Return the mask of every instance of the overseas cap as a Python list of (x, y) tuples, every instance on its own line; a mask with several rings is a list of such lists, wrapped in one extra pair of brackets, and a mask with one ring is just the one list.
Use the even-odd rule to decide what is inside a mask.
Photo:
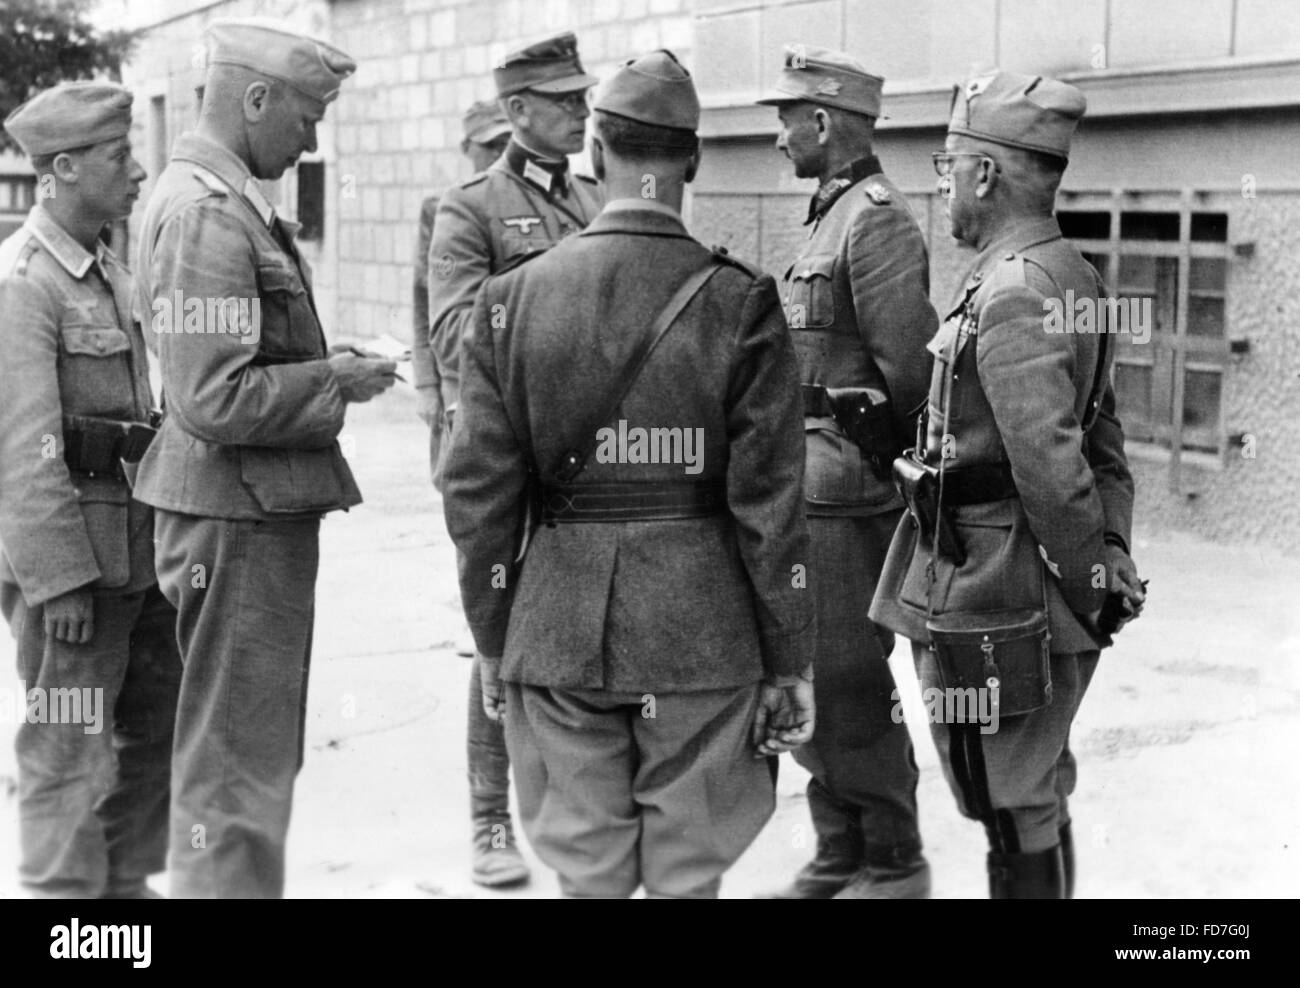
[(241, 66), (282, 81), (301, 93), (322, 103), (328, 103), (337, 96), (341, 83), (356, 70), (356, 62), (341, 50), (325, 42), (287, 30), (280, 22), (262, 18), (215, 20), (206, 30), (204, 36), (208, 44), (208, 64), (228, 64)]
[(775, 84), (775, 93), (757, 101), (761, 105), (778, 105), (799, 101), (812, 102), (878, 118), (881, 114), (881, 96), (884, 79), (868, 73), (861, 63), (844, 53), (814, 46), (799, 44), (787, 44), (784, 49), (783, 68)]
[(505, 97), (529, 88), (545, 93), (562, 93), (589, 88), (597, 83), (598, 79), (585, 73), (578, 57), (577, 40), (573, 33), (566, 32), (506, 55), (500, 64), (492, 70), (499, 97)]
[(602, 86), (593, 103), (593, 109), (651, 125), (683, 131), (683, 138), (690, 134), (690, 148), (695, 146), (694, 135), (700, 120), (700, 104), (691, 75), (670, 50), (662, 49), (625, 61)]
[(463, 116), (463, 135), (465, 140), (477, 143), (484, 144), (503, 134), (511, 132), (511, 126), (507, 116), (496, 101), (477, 101), (470, 106)]
[(1086, 110), (1086, 99), (1080, 90), (1073, 86), (1047, 77), (995, 72), (970, 79), (964, 86), (954, 86), (952, 112), (948, 133), (967, 136), (1008, 146), (1038, 151), (1068, 160), (1071, 137)]
[(116, 139), (130, 133), (132, 93), (122, 86), (110, 83), (88, 81), (63, 83), (39, 93), (13, 110), (4, 122), (5, 129), (28, 156), (46, 155)]

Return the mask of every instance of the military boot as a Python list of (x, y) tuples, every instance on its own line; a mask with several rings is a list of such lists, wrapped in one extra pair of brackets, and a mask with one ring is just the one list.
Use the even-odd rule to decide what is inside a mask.
[(990, 852), (988, 857), (990, 899), (1063, 899), (1066, 891), (1062, 848), (1058, 845), (1044, 851), (1028, 853), (1010, 853)]
[(516, 844), (508, 812), (487, 812), (476, 815), (473, 820), (472, 880), (482, 886), (494, 888), (518, 885), (528, 881), (530, 872)]
[(928, 863), (916, 847), (868, 849), (864, 855), (864, 864), (845, 887), (835, 895), (835, 899), (926, 899), (930, 897), (931, 888), (930, 869)]
[(862, 844), (860, 836), (850, 833), (839, 833), (818, 837), (815, 856), (796, 875), (791, 883), (779, 889), (759, 893), (755, 898), (780, 899), (832, 899), (852, 881), (862, 864)]

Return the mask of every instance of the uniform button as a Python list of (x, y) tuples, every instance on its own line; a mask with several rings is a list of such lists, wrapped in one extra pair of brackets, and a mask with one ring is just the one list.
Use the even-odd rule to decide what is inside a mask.
[(103, 351), (105, 348), (105, 341), (102, 339), (97, 339), (95, 345), (99, 351)]
[(1016, 255), (1012, 252), (1010, 252), (1005, 255), (1004, 260), (1009, 261), (1014, 260)]

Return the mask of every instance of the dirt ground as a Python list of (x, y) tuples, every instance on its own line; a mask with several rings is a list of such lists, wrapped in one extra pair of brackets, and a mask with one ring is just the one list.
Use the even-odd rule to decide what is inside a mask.
[[(1072, 742), (1079, 760), (1079, 785), (1072, 803), (1080, 863), (1079, 897), (1294, 897), (1300, 882), (1300, 562), (1263, 549), (1212, 544), (1188, 535), (1150, 535), (1140, 520), (1133, 553), (1152, 586), (1145, 614), (1105, 654), (1075, 724)], [(465, 709), (469, 661), (454, 653), (461, 626), (453, 549), (442, 520), (441, 504), (428, 481), (426, 432), (414, 414), (413, 393), (401, 390), (353, 411), (343, 440), (367, 503), (325, 522), (305, 767), (299, 778), (289, 845), (289, 897), (552, 897), (558, 893), (554, 876), (525, 848), (535, 876), (523, 890), (493, 894), (469, 882), (469, 829), (465, 775)], [(905, 641), (891, 661), (913, 715), (908, 717), (922, 771), (919, 795), (923, 833), (937, 897), (985, 897), (983, 831), (957, 814), (924, 722)], [(792, 874), (808, 856), (813, 842), (803, 792), (806, 774), (787, 757), (782, 759), (777, 812), (724, 882), (723, 897), (745, 897)], [(0, 897), (19, 895), (12, 722), (0, 722)], [(11, 639), (0, 635), (0, 690), (16, 690)]]

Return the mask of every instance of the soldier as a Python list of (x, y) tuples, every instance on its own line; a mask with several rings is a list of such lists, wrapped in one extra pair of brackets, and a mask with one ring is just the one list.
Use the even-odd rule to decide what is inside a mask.
[[(455, 394), (443, 395), (442, 379), (430, 345), (428, 282), (428, 262), (435, 215), (440, 198), (433, 194), (422, 201), (414, 263), (414, 311), (412, 347), (414, 382), (417, 391), (418, 413), (430, 430), (430, 466), (435, 488), (441, 489), (440, 465), (446, 429), (444, 408), (455, 403)], [(473, 104), (463, 116), (464, 135), (460, 149), (469, 160), (477, 177), (501, 156), (510, 135), (510, 122), (496, 102), (481, 101)]]
[[(485, 279), (525, 253), (547, 248), (586, 226), (599, 210), (599, 196), (593, 178), (571, 174), (567, 156), (582, 150), (588, 109), (587, 92), (597, 80), (584, 72), (578, 56), (576, 37), (566, 32), (508, 55), (493, 72), (500, 103), (509, 120), (512, 135), (503, 153), (491, 167), (446, 192), (438, 208), (429, 259), (430, 340), (440, 374), (447, 425), (453, 425), (459, 388), (461, 338), (467, 330), (475, 297)], [(473, 877), (482, 884), (501, 885), (525, 881), (529, 873), (516, 847), (508, 805), (509, 762), (500, 725), (482, 722), (481, 666), (477, 655), (471, 672), (469, 712)]]
[(146, 877), (164, 867), (172, 733), (181, 668), (174, 637), (175, 611), (158, 590), (153, 563), (152, 512), (132, 497), (128, 478), (151, 436), (152, 398), (143, 336), (131, 313), (131, 275), (99, 238), (105, 224), (129, 216), (146, 174), (130, 153), (131, 93), (114, 84), (78, 81), (47, 89), (13, 111), (4, 127), (32, 161), (42, 194), (23, 226), (0, 246), (0, 537), (0, 603), (17, 641), (18, 677), (31, 690), (17, 736), (22, 884), (37, 897), (150, 898)]
[[(528, 869), (514, 842), (510, 827), (509, 802), (509, 761), (502, 729), (484, 713), (477, 669), (471, 669), (467, 729), (467, 763), (473, 828), (471, 873), (474, 881), (491, 888), (519, 884), (528, 878)], [(431, 469), (435, 488), (441, 491), (442, 462), (448, 445), (444, 440), (449, 430), (444, 409), (455, 405), (455, 390), (446, 387), (429, 341), (428, 262), (438, 196), (430, 196), (423, 201), (416, 255), (415, 318), (413, 355), (420, 414), (431, 428)], [(500, 157), (510, 136), (510, 122), (498, 103), (484, 101), (473, 104), (463, 117), (464, 135), (460, 147), (479, 175)], [(475, 654), (467, 627), (458, 638), (457, 653), (468, 657)]]
[(928, 258), (920, 230), (898, 189), (886, 178), (870, 144), (880, 112), (882, 80), (842, 53), (801, 45), (789, 45), (775, 95), (758, 102), (778, 107), (780, 130), (777, 145), (792, 161), (796, 176), (819, 180), (806, 219), (808, 238), (785, 276), (785, 309), (800, 366), (807, 460), (805, 499), (811, 545), (809, 579), (817, 604), (818, 731), (811, 743), (795, 751), (794, 758), (812, 774), (806, 793), (817, 838), (816, 854), (787, 887), (771, 894), (778, 898), (923, 898), (929, 895), (929, 868), (922, 854), (916, 799), (918, 775), (907, 727), (891, 716), (898, 696), (887, 661), (894, 636), (872, 625), (865, 615), (891, 538), (903, 509), (889, 476), (889, 465), (903, 447), (910, 420), (924, 399), (930, 359), (925, 347), (938, 322), (928, 298)]
[[(505, 722), (524, 828), (540, 857), (558, 871), (565, 896), (627, 896), (643, 885), (649, 897), (716, 897), (721, 876), (757, 834), (774, 807), (772, 776), (761, 758), (805, 741), (813, 727), (812, 667), (813, 607), (802, 582), (807, 540), (800, 499), (803, 466), (796, 364), (772, 278), (697, 244), (680, 223), (683, 189), (697, 169), (699, 104), (690, 74), (662, 50), (624, 64), (597, 100), (591, 156), (609, 203), (587, 230), (484, 284), (462, 354), (466, 373), (447, 469), (445, 503), (449, 528), (459, 550), (462, 597), (482, 658), (484, 701)], [(517, 565), (529, 465), (535, 466), (544, 519)]]
[(214, 21), (207, 30), (208, 62), (198, 129), (181, 136), (151, 198), (142, 227), (138, 269), (143, 309), (153, 313), (168, 411), (159, 434), (141, 465), (138, 496), (156, 508), (157, 562), (161, 587), (179, 611), (177, 633), (185, 666), (176, 730), (169, 867), (174, 895), (186, 897), (279, 897), (283, 891), (285, 841), (295, 776), (300, 766), (321, 516), (362, 500), (337, 442), (348, 402), (368, 400), (392, 385), (395, 363), (327, 349), (312, 294), (310, 272), (293, 243), (296, 226), (280, 219), (260, 191), (256, 179), (277, 179), (303, 151), (315, 151), (315, 126), (356, 64), (340, 50), (261, 21)]
[[(871, 612), (872, 618), (911, 639), (922, 687), (938, 689), (959, 677), (948, 648), (938, 652), (930, 629), (959, 627), (962, 616), (1015, 609), (1046, 610), (1050, 662), (1033, 658), (1028, 668), (1050, 666), (1050, 684), (1034, 682), (1047, 704), (1017, 716), (1004, 712), (990, 734), (978, 723), (931, 724), (943, 768), (963, 814), (984, 824), (991, 849), (988, 859), (991, 898), (1063, 898), (1072, 891), (1073, 863), (1067, 798), (1075, 786), (1075, 764), (1068, 745), (1069, 727), (1109, 636), (1098, 626), (1099, 610), (1110, 589), (1128, 617), (1140, 609), (1145, 596), (1128, 552), (1133, 491), (1109, 379), (1112, 350), (1105, 334), (1050, 333), (1044, 313), (1067, 296), (1096, 299), (1104, 294), (1096, 273), (1062, 234), (1052, 212), (1073, 132), (1087, 105), (1078, 89), (1051, 79), (998, 72), (972, 80), (955, 93), (945, 152), (934, 154), (953, 235), (979, 252), (930, 348), (937, 357), (930, 388), (921, 467), (939, 496), (910, 495), (922, 528), (909, 519), (900, 522)], [(992, 683), (1011, 680), (1010, 668), (995, 667)]]

